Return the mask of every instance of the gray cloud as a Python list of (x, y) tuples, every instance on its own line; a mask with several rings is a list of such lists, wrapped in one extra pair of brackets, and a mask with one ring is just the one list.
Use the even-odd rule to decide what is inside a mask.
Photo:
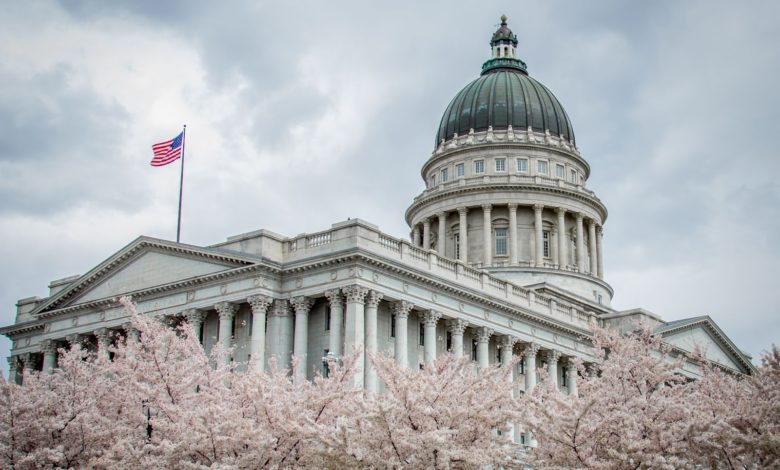
[[(90, 67), (77, 66), (81, 51), (65, 48), (56, 61), (33, 75), (0, 55), (0, 81), (0, 126), (7, 131), (0, 140), (0, 168), (16, 182), (0, 183), (0, 235), (3, 279), (13, 280), (0, 289), (3, 324), (13, 321), (10, 307), (17, 298), (44, 293), (48, 280), (87, 269), (140, 233), (171, 238), (175, 199), (168, 170), (149, 173), (144, 153), (163, 125), (160, 113), (183, 115), (191, 125), (185, 198), (185, 241), (207, 244), (244, 231), (266, 228), (289, 235), (320, 230), (348, 217), (362, 217), (401, 237), (408, 233), (402, 213), (422, 188), (418, 169), (429, 156), (440, 116), (450, 99), (479, 72), (498, 15), (507, 12), (531, 74), (548, 86), (568, 109), (582, 153), (594, 169), (589, 184), (610, 208), (605, 241), (608, 280), (615, 286), (617, 308), (644, 306), (669, 319), (708, 313), (744, 348), (755, 354), (777, 339), (780, 324), (772, 313), (778, 300), (770, 281), (780, 275), (778, 162), (774, 142), (780, 104), (774, 82), (780, 66), (774, 46), (780, 38), (776, 20), (780, 8), (773, 2), (755, 3), (749, 8), (726, 2), (548, 2), (529, 4), (427, 2), (278, 4), (269, 2), (232, 2), (218, 6), (195, 2), (80, 2), (8, 8), (7, 25), (35, 23), (43, 30), (66, 22), (62, 39), (88, 31), (105, 41), (121, 41), (116, 57), (94, 53), (102, 62)], [(143, 70), (124, 56), (136, 41), (163, 64), (162, 50), (181, 50), (169, 57), (180, 69), (159, 79), (179, 91), (176, 100), (152, 78), (160, 70)], [(102, 66), (127, 67), (127, 75), (95, 80)], [(110, 155), (118, 133), (124, 148), (88, 167), (94, 155)], [(35, 30), (15, 38), (21, 47), (33, 47)], [(42, 130), (48, 137), (36, 147), (24, 146)], [(35, 232), (25, 244), (15, 240), (19, 230)], [(153, 107), (139, 112), (133, 97)], [(100, 237), (97, 247), (79, 240)], [(138, 90), (129, 99), (121, 90)]]

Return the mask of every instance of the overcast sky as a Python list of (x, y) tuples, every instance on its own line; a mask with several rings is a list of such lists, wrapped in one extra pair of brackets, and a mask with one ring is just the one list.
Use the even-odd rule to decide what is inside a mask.
[[(17, 299), (47, 295), (50, 280), (86, 272), (139, 235), (175, 239), (179, 165), (150, 168), (151, 144), (174, 137), (184, 122), (188, 125), (182, 242), (207, 245), (239, 233), (264, 228), (287, 235), (324, 230), (334, 222), (360, 216), (397, 237), (409, 236), (403, 212), (423, 187), (419, 171), (432, 150), (439, 119), (450, 99), (478, 74), (501, 14), (506, 13), (531, 75), (549, 87), (565, 107), (573, 123), (580, 150), (593, 169), (589, 184), (610, 210), (604, 237), (606, 280), (615, 288), (615, 308), (643, 307), (669, 320), (709, 314), (738, 345), (755, 356), (780, 339), (780, 156), (777, 151), (780, 140), (780, 4), (776, 2), (655, 1), (425, 2), (258, 2), (95, 2), (0, 2), (0, 278), (0, 325), (13, 323)], [(10, 343), (2, 337), (0, 356), (7, 357)]]

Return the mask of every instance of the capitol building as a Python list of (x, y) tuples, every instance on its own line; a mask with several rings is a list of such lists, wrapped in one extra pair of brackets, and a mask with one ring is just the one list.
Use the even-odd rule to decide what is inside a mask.
[[(478, 77), (460, 90), (442, 112), (432, 151), (420, 170), (424, 186), (403, 214), (410, 228), (409, 238), (398, 238), (359, 218), (334, 223), (330, 228), (290, 237), (265, 229), (229, 236), (226, 240), (205, 247), (140, 236), (84, 274), (51, 281), (47, 298), (30, 297), (19, 300), (14, 324), (0, 329), (13, 342), (9, 362), (11, 379), (21, 383), (23, 369), (49, 372), (57, 366), (57, 350), (75, 342), (97, 350), (127, 333), (128, 316), (116, 299), (130, 294), (143, 314), (192, 323), (207, 353), (219, 340), (234, 347), (232, 358), (241, 370), (251, 362), (262, 369), (271, 357), (288, 367), (294, 354), (299, 360), (293, 374), (303, 378), (327, 373), (327, 362), (359, 347), (393, 356), (399, 365), (418, 369), (446, 352), (471, 358), (478, 366), (510, 362), (512, 355), (525, 354), (512, 373), (520, 389), (534, 387), (537, 367), (544, 367), (565, 393), (577, 393), (577, 374), (570, 361), (593, 362), (590, 340), (594, 324), (629, 331), (641, 321), (661, 335), (673, 353), (686, 358), (698, 345), (714, 365), (747, 375), (755, 370), (750, 360), (707, 315), (669, 322), (644, 309), (618, 311), (611, 306), (613, 293), (603, 261), (607, 243), (603, 235), (609, 210), (587, 183), (592, 169), (578, 149), (572, 124), (562, 104), (548, 88), (532, 77), (518, 54), (518, 41), (504, 18), (490, 40), (490, 54)], [(365, 354), (359, 358), (354, 382), (372, 394), (382, 388)], [(694, 379), (699, 373), (699, 364), (689, 359), (680, 372)]]

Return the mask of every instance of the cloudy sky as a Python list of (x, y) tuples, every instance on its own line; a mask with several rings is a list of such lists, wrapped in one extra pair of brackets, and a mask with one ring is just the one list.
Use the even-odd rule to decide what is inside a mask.
[[(438, 121), (451, 97), (477, 75), (489, 52), (487, 41), (505, 12), (530, 72), (556, 94), (571, 116), (581, 152), (594, 169), (589, 183), (611, 211), (605, 227), (605, 272), (616, 293), (613, 304), (618, 309), (644, 307), (670, 320), (708, 313), (739, 346), (755, 356), (780, 339), (780, 154), (780, 97), (776, 80), (780, 73), (780, 2), (655, 1), (425, 2), (259, 2), (109, 2), (87, 1), (0, 2), (0, 260), (0, 324), (12, 324), (18, 298), (47, 295), (49, 281), (89, 270), (140, 234), (174, 239), (179, 165), (150, 168), (150, 144), (173, 137), (185, 122), (188, 126), (183, 242), (213, 244), (231, 235), (262, 228), (289, 235), (320, 230), (348, 217), (365, 219), (400, 237), (409, 234), (402, 213), (423, 185), (418, 171), (432, 150)], [(0, 357), (8, 355), (9, 341), (0, 340)]]

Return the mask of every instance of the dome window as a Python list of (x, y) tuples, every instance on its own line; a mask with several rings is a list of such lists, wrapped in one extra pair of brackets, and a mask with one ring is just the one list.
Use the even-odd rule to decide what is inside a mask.
[(495, 244), (494, 242), (496, 256), (507, 256), (507, 228), (496, 228), (495, 231)]
[(484, 160), (475, 160), (474, 163), (474, 167), (475, 173), (480, 174), (484, 173), (485, 169)]
[(506, 159), (504, 158), (496, 158), (495, 161), (495, 171), (498, 172), (505, 172), (506, 170)]
[(537, 163), (537, 173), (543, 175), (547, 175), (548, 173), (548, 162), (545, 160), (538, 160)]
[(528, 160), (524, 158), (518, 158), (516, 162), (516, 167), (518, 172), (523, 173), (527, 173), (528, 171)]
[(456, 177), (464, 177), (465, 175), (465, 167), (464, 163), (459, 163), (455, 165), (456, 173)]
[(560, 164), (556, 164), (556, 177), (561, 179), (565, 178), (565, 169), (564, 165)]
[(443, 168), (441, 171), (441, 182), (444, 183), (448, 181), (448, 170), (447, 168)]
[(570, 173), (571, 181), (572, 183), (577, 184), (578, 182), (578, 175), (576, 170), (574, 169), (572, 169)]

